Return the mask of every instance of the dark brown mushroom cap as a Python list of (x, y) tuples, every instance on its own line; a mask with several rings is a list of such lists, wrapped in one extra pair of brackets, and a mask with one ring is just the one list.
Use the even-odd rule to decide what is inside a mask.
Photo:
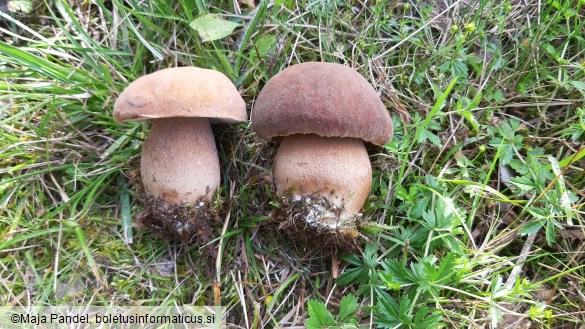
[(381, 146), (393, 137), (392, 121), (388, 112), (374, 89), (359, 73), (347, 66), (332, 63), (310, 62), (291, 66), (272, 77), (264, 87), (256, 100), (252, 114), (252, 125), (258, 136), (268, 141), (277, 136), (287, 136), (293, 134), (315, 134), (325, 137), (347, 137), (358, 138)]
[(177, 117), (200, 117), (208, 118), (213, 122), (219, 122), (232, 123), (245, 121), (247, 117), (245, 103), (231, 81), (223, 74), (218, 71), (193, 67), (177, 67), (164, 69), (141, 77), (133, 82), (120, 94), (114, 106), (114, 118), (117, 122), (136, 121), (150, 119)]

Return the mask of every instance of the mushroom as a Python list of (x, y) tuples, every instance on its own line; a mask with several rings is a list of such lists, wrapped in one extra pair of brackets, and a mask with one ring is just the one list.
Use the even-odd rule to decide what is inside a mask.
[(210, 200), (213, 193), (220, 185), (220, 173), (219, 160), (210, 123), (233, 123), (245, 121), (247, 117), (245, 103), (231, 81), (224, 75), (217, 71), (193, 67), (179, 67), (165, 69), (144, 76), (134, 81), (121, 93), (114, 106), (114, 117), (117, 122), (136, 121), (153, 119), (152, 127), (143, 148), (141, 156), (141, 177), (147, 194), (154, 197), (162, 197), (165, 201), (175, 204), (188, 203), (193, 204), (203, 199)]
[[(275, 158), (273, 177), (278, 195), (290, 193), (294, 200), (310, 201), (311, 209), (305, 218), (306, 223), (336, 229), (346, 224), (352, 224), (368, 196), (372, 183), (372, 169), (363, 140), (381, 146), (392, 138), (393, 130), (390, 116), (375, 90), (359, 73), (347, 66), (331, 63), (309, 62), (292, 66), (282, 71), (269, 80), (257, 98), (252, 113), (252, 125), (258, 136), (270, 142), (277, 137), (283, 137)], [(326, 200), (320, 204), (318, 199)]]

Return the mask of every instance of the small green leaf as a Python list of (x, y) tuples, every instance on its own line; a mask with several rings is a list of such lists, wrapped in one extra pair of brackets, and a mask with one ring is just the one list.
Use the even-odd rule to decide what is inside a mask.
[(467, 78), (468, 74), (468, 68), (466, 64), (460, 61), (456, 60), (452, 62), (451, 69), (453, 76), (457, 77), (466, 78)]
[(491, 99), (496, 102), (503, 102), (505, 99), (505, 97), (502, 91), (498, 89), (499, 90), (495, 90), (491, 95)]
[(518, 187), (523, 191), (528, 192), (535, 190), (538, 186), (530, 179), (526, 177), (514, 177), (509, 180), (509, 182), (517, 186)]
[(571, 202), (568, 191), (567, 191), (564, 179), (563, 173), (560, 168), (558, 161), (552, 156), (548, 156), (548, 159), (552, 167), (554, 173), (557, 179), (556, 184), (561, 195), (560, 200), (560, 204), (564, 211), (566, 216), (567, 224), (571, 226), (574, 224), (572, 220), (573, 216), (573, 210)]
[(414, 140), (417, 141), (419, 140), (422, 133), (426, 129), (430, 122), (437, 113), (442, 107), (447, 98), (451, 91), (454, 87), (459, 77), (455, 77), (447, 87), (443, 93), (439, 96), (435, 104), (431, 109), (429, 113), (423, 122), (417, 126), (416, 132)]
[[(393, 298), (388, 294), (382, 291), (378, 291), (378, 302), (374, 311), (377, 319), (376, 322), (379, 328), (399, 328), (405, 325), (405, 317), (408, 317), (408, 314), (400, 313), (400, 307), (394, 298)], [(404, 296), (401, 300), (401, 306), (403, 304), (402, 300), (405, 300), (407, 304), (409, 304), (409, 300), (407, 296)]]
[(470, 111), (466, 109), (462, 109), (458, 111), (458, 115), (459, 114), (465, 118), (472, 126), (473, 129), (476, 133), (479, 132), (479, 125), (476, 119), (475, 119)]
[(445, 71), (449, 70), (450, 66), (451, 66), (450, 62), (446, 62), (444, 63), (440, 66), (438, 68), (439, 71), (442, 72), (447, 72)]
[(419, 329), (424, 329), (439, 328), (442, 317), (440, 313), (436, 311), (429, 314), (429, 309), (425, 306), (419, 308), (415, 315), (414, 320), (414, 324), (413, 328)]
[(441, 147), (442, 145), (440, 138), (436, 135), (434, 134), (430, 131), (426, 129), (424, 130), (423, 130), (419, 138), (418, 142), (421, 143), (426, 142), (424, 141), (429, 140), (430, 142), (438, 147)]
[(388, 184), (383, 178), (380, 183), (380, 192), (383, 199), (385, 199), (388, 193)]
[(553, 220), (549, 220), (551, 221), (547, 221), (545, 229), (545, 234), (546, 240), (549, 246), (550, 246), (554, 244), (556, 240), (556, 236), (555, 232), (556, 232), (555, 228), (555, 224)]
[(380, 246), (376, 243), (368, 243), (365, 248), (364, 251), (364, 264), (365, 266), (373, 269), (377, 266), (377, 252)]
[(341, 286), (345, 286), (355, 282), (365, 283), (367, 280), (367, 270), (364, 270), (362, 267), (346, 269), (340, 276), (336, 281), (337, 284)]
[(32, 12), (33, 8), (33, 4), (31, 0), (14, 0), (8, 2), (8, 9), (9, 11), (14, 13), (16, 12), (24, 14), (29, 14)]
[(221, 39), (231, 34), (234, 30), (240, 24), (227, 20), (221, 18), (216, 15), (211, 14), (207, 14), (196, 19), (189, 25), (198, 32), (203, 42), (207, 42)]
[(572, 81), (571, 83), (584, 97), (585, 95), (585, 82), (579, 81)]
[(312, 329), (323, 328), (327, 328), (335, 325), (336, 324), (333, 316), (322, 302), (313, 300), (308, 301), (308, 308), (309, 318), (306, 322), (306, 327)]
[(499, 323), (502, 321), (503, 317), (501, 312), (496, 308), (494, 303), (490, 303), (489, 306), (489, 315), (491, 319), (491, 327), (493, 328), (497, 328)]
[(526, 224), (523, 228), (518, 231), (522, 235), (529, 235), (533, 234), (537, 232), (543, 227), (543, 223), (540, 221), (536, 220)]
[(357, 301), (356, 297), (350, 294), (342, 298), (340, 302), (339, 313), (339, 322), (346, 323), (352, 320), (357, 320), (355, 316), (356, 311), (358, 310), (359, 304)]
[(274, 3), (274, 8), (278, 9), (283, 5), (287, 8), (292, 10), (294, 7), (294, 0), (275, 0)]
[(266, 54), (274, 50), (276, 43), (277, 40), (275, 36), (271, 35), (266, 35), (257, 40), (255, 44), (258, 52), (260, 56), (264, 56)]

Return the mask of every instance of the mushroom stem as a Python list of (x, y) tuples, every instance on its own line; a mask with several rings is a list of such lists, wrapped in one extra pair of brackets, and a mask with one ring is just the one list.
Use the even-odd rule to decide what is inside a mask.
[[(372, 182), (372, 175), (371, 166), (366, 149), (362, 141), (356, 138), (322, 137), (311, 134), (306, 135), (296, 134), (285, 137), (278, 149), (273, 170), (276, 187), (279, 194), (287, 192), (297, 199), (308, 197), (324, 198), (335, 208), (344, 210), (344, 214), (335, 220), (346, 220), (359, 212), (369, 193)], [(326, 222), (333, 213), (329, 209), (324, 216), (318, 216), (319, 222)]]
[(220, 166), (215, 143), (209, 120), (205, 118), (165, 118), (154, 120), (148, 137), (143, 147), (141, 163), (141, 173), (144, 186), (148, 194), (154, 196), (162, 196), (165, 201), (173, 203), (197, 203), (204, 196), (208, 201), (220, 183)]

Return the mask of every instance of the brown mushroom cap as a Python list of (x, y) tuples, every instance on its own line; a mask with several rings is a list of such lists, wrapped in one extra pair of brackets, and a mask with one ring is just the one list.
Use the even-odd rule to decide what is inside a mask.
[(121, 93), (114, 106), (114, 118), (117, 122), (136, 121), (150, 119), (177, 117), (201, 117), (210, 118), (212, 122), (221, 122), (230, 123), (241, 122), (247, 119), (245, 103), (231, 81), (223, 74), (217, 71), (193, 67), (179, 67), (165, 69), (143, 76), (133, 82)]
[(358, 138), (381, 146), (390, 140), (393, 134), (392, 122), (389, 114), (373, 87), (359, 73), (347, 66), (331, 63), (309, 62), (291, 66), (276, 75), (268, 81), (256, 100), (252, 114), (252, 124), (258, 136), (268, 141), (275, 137), (296, 134), (316, 134), (323, 137), (347, 137)]

